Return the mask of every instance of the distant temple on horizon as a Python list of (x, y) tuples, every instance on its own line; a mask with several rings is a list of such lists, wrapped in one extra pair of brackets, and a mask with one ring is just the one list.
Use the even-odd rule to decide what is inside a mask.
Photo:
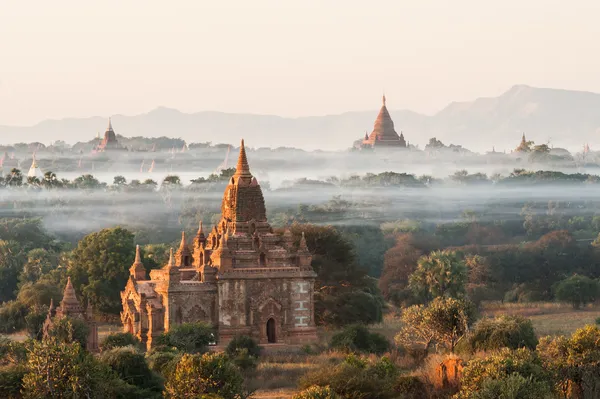
[(382, 102), (382, 106), (376, 119), (374, 125), (374, 129), (369, 136), (366, 132), (364, 138), (359, 147), (366, 148), (407, 148), (407, 144), (402, 133), (399, 135), (395, 130), (393, 121), (386, 106), (386, 98), (383, 94)]
[(111, 118), (109, 117), (108, 127), (105, 132), (103, 140), (101, 141), (95, 149), (95, 152), (116, 151), (123, 151), (127, 149), (121, 146), (117, 139), (114, 131), (112, 125)]

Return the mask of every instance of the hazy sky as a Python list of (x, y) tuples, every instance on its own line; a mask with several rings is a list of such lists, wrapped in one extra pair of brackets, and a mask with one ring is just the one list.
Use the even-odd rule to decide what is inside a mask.
[(384, 88), (391, 109), (407, 108), (426, 113), (433, 113), (450, 102), (498, 95), (515, 84), (585, 90), (600, 92), (600, 0), (369, 0), (232, 0), (228, 1), (176, 0), (105, 0), (101, 1), (61, 0), (0, 0), (0, 124), (28, 125), (49, 118), (142, 113), (162, 105), (188, 112), (207, 110), (275, 114), (286, 116), (317, 115), (378, 108)]

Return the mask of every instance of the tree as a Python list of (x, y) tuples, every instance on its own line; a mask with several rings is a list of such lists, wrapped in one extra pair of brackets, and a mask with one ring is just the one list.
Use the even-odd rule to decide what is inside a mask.
[(486, 318), (479, 321), (468, 335), (466, 340), (463, 341), (470, 352), (485, 351), (491, 351), (506, 348), (512, 349), (525, 348), (535, 351), (538, 341), (531, 320), (518, 316), (503, 315), (495, 318)]
[[(550, 391), (551, 383), (550, 375), (545, 370), (537, 353), (526, 349), (508, 350), (510, 349), (504, 349), (483, 358), (475, 359), (469, 361), (463, 370), (463, 376), (461, 380), (461, 389), (456, 396), (457, 399), (482, 399), (486, 396), (475, 396), (474, 393), (480, 392), (489, 381), (498, 380), (503, 380), (508, 377), (515, 374), (527, 379), (531, 379), (531, 384), (525, 384), (530, 388), (542, 389), (546, 387), (545, 392)], [(511, 396), (517, 398), (521, 398), (521, 396)], [(519, 384), (519, 390), (523, 389)], [(488, 391), (492, 387), (487, 387)]]
[(157, 338), (157, 343), (160, 345), (164, 345), (170, 347), (174, 347), (186, 353), (201, 353), (206, 351), (209, 344), (214, 341), (214, 332), (212, 326), (206, 323), (199, 322), (195, 323), (185, 323), (173, 326), (170, 330)]
[(48, 336), (52, 338), (56, 342), (69, 344), (74, 343), (79, 344), (82, 348), (86, 348), (86, 345), (89, 332), (89, 328), (83, 320), (67, 317), (63, 317), (61, 318), (55, 318), (51, 327), (48, 331)]
[(116, 348), (103, 352), (99, 358), (100, 362), (110, 367), (124, 381), (141, 389), (146, 390), (146, 397), (152, 397), (161, 398), (162, 384), (160, 377), (150, 369), (145, 359), (144, 354), (138, 351), (133, 346)]
[(409, 281), (409, 285), (417, 297), (429, 300), (441, 296), (459, 298), (465, 296), (465, 287), (467, 280), (467, 269), (463, 260), (461, 260), (456, 252), (452, 251), (434, 251), (428, 256), (424, 256), (419, 259), (417, 268), (410, 277)]
[(164, 178), (162, 184), (163, 187), (177, 187), (181, 186), (181, 180), (179, 176), (173, 175), (169, 175)]
[(598, 282), (589, 278), (589, 277), (578, 275), (574, 275), (558, 283), (555, 288), (555, 295), (557, 300), (571, 303), (574, 309), (578, 309), (583, 305), (593, 302), (598, 298), (599, 290)]
[(22, 285), (17, 296), (18, 301), (29, 307), (34, 307), (49, 306), (52, 299), (57, 304), (62, 300), (62, 291), (57, 285), (50, 281), (44, 279), (34, 283), (28, 282)]
[(15, 187), (19, 187), (23, 185), (23, 177), (22, 173), (19, 169), (13, 168), (10, 172), (10, 173), (5, 179), (6, 182), (8, 186)]
[(69, 270), (75, 289), (79, 291), (94, 308), (106, 313), (118, 314), (121, 308), (120, 292), (125, 285), (129, 274), (128, 270), (134, 260), (135, 254), (134, 237), (132, 233), (122, 228), (118, 227), (90, 234), (82, 239), (72, 254), (72, 260)]
[(97, 189), (105, 186), (105, 184), (100, 183), (100, 181), (90, 174), (86, 174), (79, 177), (73, 180), (73, 186), (80, 189)]
[(389, 350), (390, 345), (386, 338), (380, 334), (371, 332), (363, 325), (352, 325), (344, 328), (344, 330), (336, 334), (331, 338), (330, 347), (333, 349), (349, 352), (358, 352), (382, 354)]
[(562, 336), (554, 337), (545, 337), (541, 339), (537, 349), (543, 362), (543, 366), (551, 372), (563, 397), (577, 397), (588, 398), (597, 397), (600, 392), (600, 345), (600, 329), (596, 326), (587, 326), (577, 330), (569, 337)]
[(117, 187), (121, 187), (126, 185), (127, 183), (127, 181), (125, 177), (120, 175), (113, 177), (113, 185)]
[(207, 394), (213, 394), (226, 399), (244, 399), (250, 396), (243, 386), (244, 379), (238, 370), (225, 354), (215, 354), (193, 355), (185, 354), (178, 362), (173, 372), (168, 375), (165, 385), (165, 397), (174, 399), (183, 398), (190, 398), (201, 399)]
[(427, 305), (414, 305), (404, 310), (401, 319), (404, 326), (396, 336), (395, 340), (397, 344), (409, 347), (415, 345), (421, 346), (422, 351), (426, 354), (432, 346), (442, 346), (452, 352), (458, 343), (469, 330), (475, 319), (475, 308), (471, 302), (450, 298), (438, 297)]
[(27, 252), (27, 262), (23, 265), (23, 270), (19, 277), (20, 282), (23, 283), (30, 282), (35, 283), (44, 275), (57, 268), (59, 261), (58, 257), (54, 251), (49, 250), (42, 248), (37, 248)]
[(23, 397), (32, 399), (45, 398), (106, 398), (111, 397), (111, 393), (106, 389), (105, 381), (113, 379), (107, 371), (98, 366), (97, 362), (77, 344), (60, 343), (54, 340), (50, 339), (42, 341), (34, 341), (30, 344), (28, 359), (25, 366), (26, 372), (23, 378)]
[[(367, 272), (358, 265), (354, 249), (348, 239), (332, 226), (319, 226), (307, 224), (293, 224), (290, 229), (294, 237), (295, 245), (299, 244), (303, 232), (308, 248), (313, 257), (312, 265), (317, 275), (315, 286), (315, 317), (318, 324), (340, 325), (351, 324), (362, 322), (369, 323), (381, 321), (383, 301), (374, 280), (367, 276)], [(359, 304), (353, 299), (353, 295), (362, 298), (363, 302)], [(355, 305), (363, 306), (360, 311)]]
[(101, 342), (100, 347), (101, 351), (105, 351), (121, 347), (125, 347), (130, 346), (143, 348), (142, 343), (134, 336), (130, 333), (114, 333), (109, 335)]

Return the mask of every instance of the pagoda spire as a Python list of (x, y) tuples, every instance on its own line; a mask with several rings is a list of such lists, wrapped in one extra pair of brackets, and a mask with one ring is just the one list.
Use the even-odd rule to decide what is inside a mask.
[(131, 277), (132, 276), (137, 280), (145, 280), (146, 278), (146, 271), (141, 259), (140, 246), (136, 244), (136, 253), (134, 262), (130, 268), (129, 270), (130, 272)]
[(249, 166), (246, 153), (244, 141), (242, 138), (241, 142), (239, 155), (235, 173), (234, 176), (237, 177), (250, 178), (252, 177)]
[(108, 131), (113, 131), (111, 120), (111, 117), (109, 117), (108, 125), (107, 130)]
[(199, 228), (197, 233), (200, 237), (200, 235), (204, 235), (203, 228), (203, 224), (202, 219), (199, 223)]
[(308, 253), (309, 251), (306, 240), (304, 231), (302, 234), (301, 240), (299, 246), (299, 251), (301, 252)]
[(179, 248), (180, 252), (181, 251), (185, 250), (186, 246), (186, 240), (185, 231), (182, 231), (181, 242)]
[(171, 246), (170, 251), (169, 260), (167, 264), (167, 268), (170, 268), (175, 267), (174, 254), (173, 249)]
[(385, 94), (383, 94), (382, 99), (382, 106), (386, 106), (386, 98)]

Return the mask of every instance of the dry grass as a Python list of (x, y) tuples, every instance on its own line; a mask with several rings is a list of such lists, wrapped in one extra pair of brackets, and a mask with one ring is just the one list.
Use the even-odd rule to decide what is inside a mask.
[(583, 327), (588, 324), (595, 324), (596, 318), (600, 317), (600, 308), (591, 305), (579, 310), (574, 310), (570, 305), (566, 304), (545, 302), (516, 304), (502, 304), (498, 302), (486, 303), (483, 307), (482, 314), (488, 316), (496, 316), (504, 314), (523, 316), (531, 320), (538, 336), (555, 335), (570, 335), (576, 330)]

